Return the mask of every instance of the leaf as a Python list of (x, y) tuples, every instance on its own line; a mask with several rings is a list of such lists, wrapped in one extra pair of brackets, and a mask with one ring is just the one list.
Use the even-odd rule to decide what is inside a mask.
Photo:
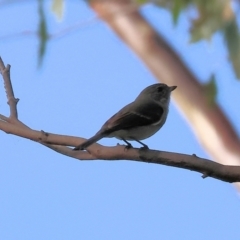
[(214, 75), (211, 75), (210, 79), (209, 79), (208, 83), (204, 84), (204, 88), (205, 96), (206, 97), (209, 104), (212, 105), (214, 104), (217, 94), (217, 89), (216, 80)]
[(182, 1), (180, 0), (176, 0), (173, 2), (172, 15), (174, 24), (176, 25), (180, 14), (183, 7)]
[(240, 79), (240, 35), (237, 24), (235, 19), (228, 24), (226, 26), (223, 32), (224, 34), (224, 36), (228, 50), (230, 59), (232, 63), (235, 73), (238, 79)]
[[(211, 40), (212, 36), (216, 33), (221, 33), (225, 40), (227, 47), (229, 55), (229, 60), (238, 79), (240, 79), (240, 32), (238, 27), (239, 26), (238, 12), (232, 0), (210, 0), (212, 1), (204, 0), (154, 0), (153, 2), (160, 7), (167, 9), (171, 12), (174, 23), (177, 24), (179, 16), (182, 11), (189, 12), (190, 14), (194, 14), (191, 19), (191, 26), (190, 30), (191, 36), (190, 42), (193, 43), (202, 40)], [(136, 0), (142, 2), (148, 2), (143, 0)]]
[(39, 67), (42, 63), (43, 58), (46, 50), (46, 46), (48, 38), (49, 38), (47, 30), (47, 26), (45, 17), (43, 9), (43, 2), (42, 0), (38, 0), (39, 6), (38, 10), (39, 16), (39, 21), (38, 34), (40, 41), (38, 52), (38, 65)]
[(64, 11), (64, 0), (53, 0), (52, 3), (52, 8), (51, 6), (52, 11), (55, 15), (59, 21), (62, 20)]
[(221, 11), (219, 10), (220, 12), (216, 11), (214, 15), (211, 11), (210, 11), (207, 9), (199, 7), (198, 9), (199, 15), (200, 16), (196, 19), (192, 21), (191, 34), (191, 42), (196, 42), (202, 39), (205, 39), (210, 40), (213, 34), (220, 29), (223, 25), (223, 19), (222, 21)]
[(192, 21), (191, 34), (191, 42), (195, 42), (204, 39), (210, 40), (212, 36), (215, 32), (220, 31), (225, 27), (226, 22), (228, 22), (230, 16), (226, 16), (233, 13), (230, 4), (230, 0), (223, 0), (219, 1), (219, 0), (206, 1), (198, 0), (194, 0), (196, 4), (196, 8), (198, 12), (198, 17), (196, 18)]

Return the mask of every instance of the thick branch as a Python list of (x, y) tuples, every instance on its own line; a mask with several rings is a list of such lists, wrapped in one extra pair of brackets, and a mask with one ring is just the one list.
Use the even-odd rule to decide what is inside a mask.
[(233, 128), (217, 104), (209, 105), (206, 99), (203, 87), (199, 83), (196, 78), (185, 65), (179, 57), (168, 44), (161, 35), (156, 32), (138, 11), (138, 7), (133, 0), (93, 0), (89, 3), (96, 12), (119, 36), (142, 60), (159, 81), (164, 82), (170, 85), (177, 85), (179, 89), (172, 94), (177, 104), (186, 117), (201, 143), (212, 158), (221, 163), (236, 165), (240, 165), (240, 141)]

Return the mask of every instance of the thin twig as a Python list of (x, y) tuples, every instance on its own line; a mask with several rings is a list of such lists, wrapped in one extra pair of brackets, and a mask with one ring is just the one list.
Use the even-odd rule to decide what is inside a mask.
[(14, 97), (14, 94), (10, 78), (10, 65), (5, 66), (0, 56), (0, 71), (3, 77), (4, 82), (4, 86), (6, 93), (8, 101), (8, 103), (10, 107), (10, 119), (14, 119), (12, 120), (18, 119), (17, 104), (19, 100)]

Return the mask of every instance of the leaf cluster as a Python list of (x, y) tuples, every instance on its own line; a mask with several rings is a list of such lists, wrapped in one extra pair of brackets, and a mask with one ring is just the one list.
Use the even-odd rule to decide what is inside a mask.
[[(195, 12), (194, 17), (190, 18), (191, 26), (190, 31), (191, 37), (190, 41), (193, 43), (204, 39), (207, 40), (211, 40), (212, 36), (217, 33), (220, 33), (223, 37), (225, 41), (229, 56), (231, 62), (235, 73), (238, 79), (240, 79), (240, 37), (239, 28), (237, 22), (237, 8), (239, 8), (239, 2), (236, 1), (226, 0), (163, 0), (155, 0), (154, 3), (159, 7), (167, 9), (171, 12), (174, 23), (177, 24), (179, 19), (180, 14), (183, 14), (189, 12)], [(150, 2), (149, 0), (138, 0), (138, 4), (142, 4)]]

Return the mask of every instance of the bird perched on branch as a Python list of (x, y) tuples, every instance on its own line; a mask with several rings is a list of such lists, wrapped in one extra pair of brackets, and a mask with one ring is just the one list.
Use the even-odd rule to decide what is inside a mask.
[(81, 144), (74, 148), (73, 150), (83, 150), (99, 140), (105, 137), (114, 137), (118, 139), (123, 140), (127, 145), (127, 149), (133, 146), (127, 141), (136, 141), (141, 144), (144, 148), (148, 148), (148, 146), (140, 141), (141, 140), (151, 137), (154, 134), (163, 126), (166, 120), (168, 114), (168, 110), (171, 92), (177, 87), (173, 86), (170, 87), (165, 84), (159, 83), (158, 84), (154, 84), (144, 89), (133, 102), (127, 105), (109, 119), (95, 135)]

